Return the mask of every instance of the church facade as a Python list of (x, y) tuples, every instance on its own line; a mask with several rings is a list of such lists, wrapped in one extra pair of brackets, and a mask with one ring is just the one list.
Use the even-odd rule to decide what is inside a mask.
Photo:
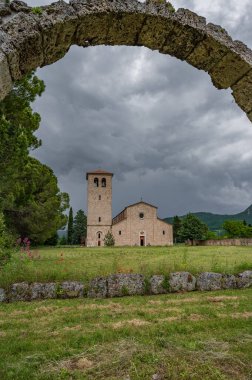
[(169, 246), (173, 245), (173, 234), (172, 225), (165, 222), (157, 217), (157, 207), (142, 201), (128, 206), (116, 216), (112, 219), (112, 183), (113, 173), (102, 170), (94, 170), (96, 171), (86, 173), (87, 185), (87, 234), (86, 245), (89, 247), (104, 246), (104, 238), (108, 231), (111, 231), (114, 237), (116, 246)]

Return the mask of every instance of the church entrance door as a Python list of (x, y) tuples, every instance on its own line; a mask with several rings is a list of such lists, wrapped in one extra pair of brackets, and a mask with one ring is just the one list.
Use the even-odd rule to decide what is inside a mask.
[(140, 236), (140, 246), (145, 246), (145, 236)]

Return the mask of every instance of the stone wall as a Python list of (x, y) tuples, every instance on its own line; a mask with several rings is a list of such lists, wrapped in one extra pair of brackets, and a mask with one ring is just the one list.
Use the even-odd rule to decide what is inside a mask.
[(30, 283), (24, 282), (12, 284), (8, 289), (0, 288), (0, 302), (28, 301), (45, 299), (88, 298), (107, 298), (138, 295), (153, 295), (179, 292), (204, 291), (211, 291), (225, 289), (239, 289), (252, 287), (252, 271), (249, 270), (237, 275), (231, 275), (218, 273), (206, 272), (202, 273), (197, 276), (194, 276), (188, 272), (177, 272), (164, 275), (154, 275), (150, 277), (146, 277), (140, 274), (116, 274), (104, 277), (97, 277), (88, 282), (66, 281), (59, 283)]
[(237, 238), (235, 239), (221, 239), (217, 240), (213, 239), (204, 241), (200, 241), (196, 242), (196, 245), (205, 246), (252, 246), (252, 238)]
[(13, 82), (32, 70), (52, 63), (62, 58), (73, 44), (85, 47), (104, 44), (113, 45), (144, 46), (187, 62), (198, 69), (208, 72), (215, 87), (219, 89), (231, 88), (233, 96), (236, 102), (252, 122), (252, 51), (240, 41), (234, 41), (222, 27), (206, 22), (206, 19), (186, 9), (179, 9), (175, 12), (170, 3), (163, 1), (158, 2), (154, 0), (143, 3), (133, 0), (70, 0), (69, 4), (62, 1), (35, 9), (18, 0), (14, 0), (7, 7), (0, 3), (0, 99), (4, 98), (11, 90)]

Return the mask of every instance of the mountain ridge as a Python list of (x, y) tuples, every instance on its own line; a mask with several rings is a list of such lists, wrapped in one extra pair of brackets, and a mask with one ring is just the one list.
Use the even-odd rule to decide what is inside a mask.
[[(252, 224), (252, 203), (250, 206), (243, 211), (239, 213), (235, 214), (216, 214), (209, 212), (191, 212), (191, 214), (195, 215), (205, 223), (208, 225), (209, 229), (213, 231), (222, 230), (222, 226), (225, 220), (241, 220), (241, 221), (245, 220), (248, 224)], [(169, 223), (173, 223), (173, 217), (168, 217), (163, 219)], [(183, 219), (186, 215), (181, 215), (183, 216), (179, 216), (179, 218)]]

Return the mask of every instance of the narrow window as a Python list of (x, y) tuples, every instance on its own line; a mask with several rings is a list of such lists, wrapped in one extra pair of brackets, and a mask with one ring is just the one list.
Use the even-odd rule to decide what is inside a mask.
[(121, 235), (121, 231), (119, 231), (119, 235)]
[(139, 214), (139, 218), (142, 219), (144, 218), (144, 213), (142, 212), (140, 213)]
[(163, 235), (165, 235), (165, 231), (163, 229)]
[(94, 178), (94, 187), (99, 187), (99, 179), (98, 178)]
[(98, 234), (98, 238), (100, 239), (101, 238), (101, 234), (99, 232)]
[(101, 221), (101, 217), (100, 216), (98, 220), (99, 220), (100, 223)]
[(99, 200), (101, 200), (101, 195), (99, 195)]
[(106, 187), (106, 178), (102, 178), (102, 185), (100, 186), (105, 187)]

